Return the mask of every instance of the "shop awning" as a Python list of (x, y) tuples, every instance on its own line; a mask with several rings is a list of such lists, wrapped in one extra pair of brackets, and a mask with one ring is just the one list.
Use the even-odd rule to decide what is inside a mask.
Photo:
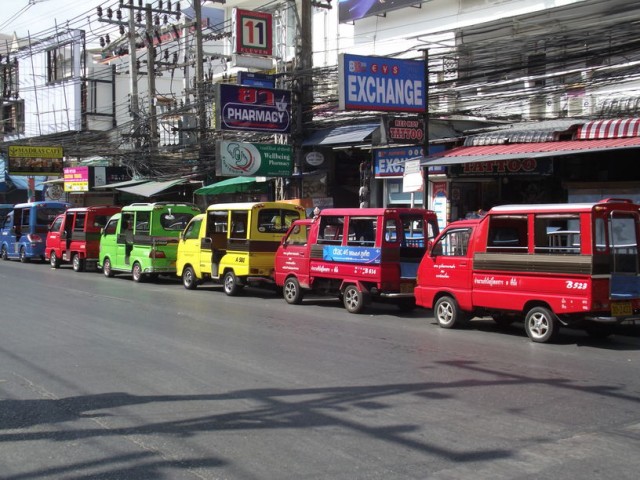
[(256, 177), (246, 177), (240, 176), (226, 179), (200, 188), (194, 191), (194, 194), (203, 195), (214, 195), (228, 193), (238, 193), (252, 191), (261, 191), (267, 188), (267, 182), (259, 182)]
[(116, 187), (116, 190), (144, 197), (152, 197), (158, 195), (175, 186), (181, 184), (186, 183), (188, 179), (173, 179), (175, 180), (163, 181), (149, 181), (126, 187)]
[(137, 179), (133, 180), (128, 180), (126, 181), (109, 184), (101, 185), (93, 187), (95, 189), (105, 189), (125, 187), (139, 184), (150, 181), (147, 179)]
[(608, 139), (632, 137), (636, 137), (640, 136), (640, 118), (631, 118), (627, 119), (613, 119), (593, 121), (588, 122), (581, 126), (578, 130), (576, 138), (581, 140), (600, 139)]
[(640, 136), (630, 138), (624, 138), (593, 140), (578, 140), (532, 143), (463, 147), (459, 147), (440, 154), (424, 158), (421, 163), (422, 166), (442, 166), (476, 162), (530, 158), (539, 158), (600, 152), (632, 148), (640, 148)]
[(362, 143), (371, 141), (371, 136), (375, 130), (380, 127), (380, 122), (368, 124), (348, 125), (320, 130), (314, 133), (308, 138), (303, 141), (302, 146), (326, 146), (345, 145)]

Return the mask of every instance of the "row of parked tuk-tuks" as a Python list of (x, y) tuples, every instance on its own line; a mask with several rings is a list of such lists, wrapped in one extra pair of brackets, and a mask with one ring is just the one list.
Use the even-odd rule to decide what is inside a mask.
[(155, 202), (116, 206), (73, 207), (62, 202), (33, 202), (7, 206), (0, 221), (0, 256), (5, 259), (48, 261), (53, 269), (70, 262), (74, 271), (101, 269), (106, 277), (128, 273), (136, 283), (163, 275), (178, 276), (187, 290), (206, 282), (220, 283), (226, 295), (235, 295), (247, 285), (275, 287), (289, 304), (299, 304), (308, 292), (339, 297), (349, 312), (359, 313), (373, 300), (392, 302), (402, 310), (412, 310), (416, 305), (431, 309), (441, 328), (451, 328), (466, 324), (474, 316), (491, 316), (500, 326), (524, 319), (525, 330), (533, 342), (552, 342), (561, 326), (580, 327), (596, 337), (610, 335), (615, 324), (640, 319), (639, 206), (628, 200), (606, 199), (596, 203), (497, 206), (479, 218), (450, 223), (441, 233), (435, 212), (419, 208), (329, 208), (308, 219), (303, 208), (290, 202), (261, 202), (214, 204), (202, 211), (192, 203)]

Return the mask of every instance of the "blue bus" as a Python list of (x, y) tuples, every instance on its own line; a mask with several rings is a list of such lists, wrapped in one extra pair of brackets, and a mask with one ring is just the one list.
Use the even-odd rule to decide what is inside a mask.
[(71, 206), (69, 203), (39, 201), (26, 203), (16, 204), (3, 221), (0, 233), (0, 257), (5, 260), (17, 258), (23, 263), (35, 258), (40, 259), (44, 261), (45, 253), (46, 238), (49, 226), (55, 217)]

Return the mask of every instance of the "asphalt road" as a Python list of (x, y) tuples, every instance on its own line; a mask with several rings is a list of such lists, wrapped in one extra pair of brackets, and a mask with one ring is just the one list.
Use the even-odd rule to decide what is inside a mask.
[(240, 297), (226, 297), (219, 287), (210, 286), (187, 292), (177, 280), (137, 284), (125, 276), (108, 279), (98, 273), (74, 273), (69, 267), (53, 271), (47, 264), (0, 263), (0, 478), (4, 480), (47, 479), (358, 479), (636, 479), (640, 470), (640, 337), (617, 334), (607, 340), (592, 340), (580, 332), (564, 331), (557, 345), (531, 344), (519, 324), (501, 332), (491, 321), (475, 321), (471, 329), (441, 330), (426, 309), (402, 314), (391, 306), (375, 306), (362, 315), (348, 314), (337, 300), (306, 299), (302, 306), (290, 306), (272, 292), (247, 288)]

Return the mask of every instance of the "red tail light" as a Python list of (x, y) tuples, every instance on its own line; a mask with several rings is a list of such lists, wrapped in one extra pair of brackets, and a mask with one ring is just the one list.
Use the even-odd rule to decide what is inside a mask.
[(152, 250), (151, 250), (149, 254), (149, 258), (153, 258), (155, 259), (162, 258), (166, 258), (166, 253), (160, 250), (154, 250), (156, 249)]

